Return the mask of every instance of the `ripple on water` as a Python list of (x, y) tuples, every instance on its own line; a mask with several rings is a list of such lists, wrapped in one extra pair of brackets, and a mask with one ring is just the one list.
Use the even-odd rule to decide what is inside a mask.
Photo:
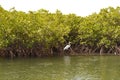
[(52, 63), (40, 63), (36, 65), (43, 66), (50, 66), (54, 64)]
[(83, 75), (85, 76), (81, 75), (83, 76), (76, 76), (71, 79), (72, 80), (101, 80), (101, 79), (93, 77), (94, 76), (85, 75), (87, 76)]

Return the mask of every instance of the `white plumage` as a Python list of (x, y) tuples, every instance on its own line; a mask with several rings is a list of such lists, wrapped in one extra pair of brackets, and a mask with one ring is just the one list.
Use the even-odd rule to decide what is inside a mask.
[(63, 50), (68, 50), (70, 48), (71, 44), (70, 44), (72, 42), (68, 42), (70, 43), (63, 48), (65, 49)]
[(70, 45), (66, 45), (64, 48), (64, 50), (68, 50), (70, 47)]

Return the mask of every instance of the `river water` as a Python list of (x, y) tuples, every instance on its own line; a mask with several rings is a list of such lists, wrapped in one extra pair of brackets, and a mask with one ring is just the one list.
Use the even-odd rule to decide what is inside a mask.
[(4, 59), (0, 58), (0, 80), (120, 80), (120, 56), (65, 56), (61, 57), (57, 57), (41, 58), (20, 58), (14, 59)]

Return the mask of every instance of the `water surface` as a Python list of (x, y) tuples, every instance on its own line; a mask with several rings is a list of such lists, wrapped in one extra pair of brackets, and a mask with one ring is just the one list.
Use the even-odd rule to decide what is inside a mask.
[(119, 80), (120, 78), (120, 57), (118, 56), (66, 56), (62, 57), (56, 57), (42, 58), (38, 58), (16, 59), (10, 60), (12, 59), (4, 59), (0, 58), (0, 80)]

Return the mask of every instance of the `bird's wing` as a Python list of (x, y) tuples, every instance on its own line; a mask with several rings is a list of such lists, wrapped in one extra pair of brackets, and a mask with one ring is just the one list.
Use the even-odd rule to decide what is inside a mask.
[(66, 45), (64, 48), (64, 50), (68, 50), (66, 49), (70, 48), (70, 45)]

